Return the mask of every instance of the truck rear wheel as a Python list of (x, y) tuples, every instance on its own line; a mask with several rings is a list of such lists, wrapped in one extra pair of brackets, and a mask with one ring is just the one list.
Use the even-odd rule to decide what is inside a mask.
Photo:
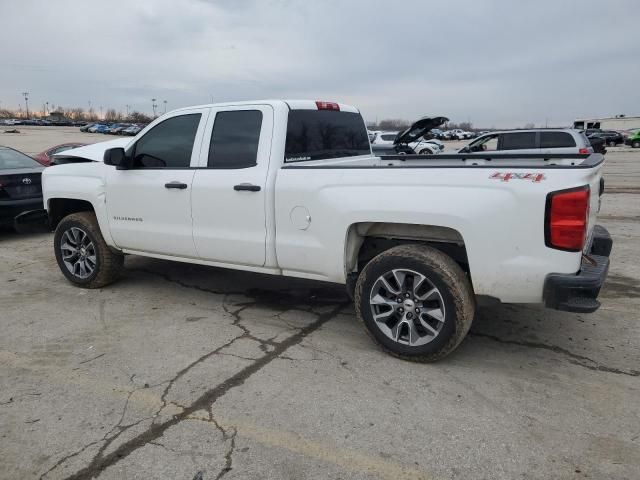
[(439, 250), (424, 245), (400, 245), (381, 253), (367, 264), (358, 278), (355, 293), (355, 304), (358, 317), (364, 324), (371, 337), (388, 353), (407, 360), (425, 362), (436, 361), (451, 353), (461, 342), (468, 332), (475, 314), (475, 299), (469, 280), (458, 264)]
[(66, 216), (57, 226), (54, 237), (54, 247), (56, 259), (60, 269), (67, 279), (76, 285), (85, 288), (99, 288), (114, 282), (119, 276), (124, 263), (124, 256), (110, 249), (103, 239), (94, 212), (80, 212)]

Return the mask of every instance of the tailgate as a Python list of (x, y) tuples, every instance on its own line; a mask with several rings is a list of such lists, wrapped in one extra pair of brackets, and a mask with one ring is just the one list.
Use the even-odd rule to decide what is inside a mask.
[(601, 164), (598, 168), (594, 169), (589, 179), (590, 195), (589, 216), (588, 225), (587, 240), (584, 248), (583, 253), (587, 254), (590, 250), (593, 238), (593, 231), (596, 224), (597, 218), (601, 205), (601, 198), (604, 191), (605, 182), (602, 169), (603, 165)]

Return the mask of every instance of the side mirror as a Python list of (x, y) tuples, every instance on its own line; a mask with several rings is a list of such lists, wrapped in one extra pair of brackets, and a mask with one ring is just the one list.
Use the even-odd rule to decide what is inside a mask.
[(115, 148), (111, 148), (105, 151), (103, 159), (105, 164), (108, 165), (114, 166), (118, 169), (127, 169), (126, 161), (126, 157), (124, 149), (120, 147)]
[(460, 151), (460, 153), (470, 153), (471, 151), (470, 147), (468, 146), (463, 147)]

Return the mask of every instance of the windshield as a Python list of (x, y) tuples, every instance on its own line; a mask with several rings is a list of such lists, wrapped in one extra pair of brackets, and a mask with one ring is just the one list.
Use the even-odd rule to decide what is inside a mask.
[(287, 134), (285, 152), (285, 161), (290, 162), (345, 157), (371, 154), (369, 139), (364, 122), (360, 114), (356, 113), (328, 110), (291, 110), (288, 117)]
[(26, 155), (14, 150), (6, 148), (0, 148), (0, 170), (5, 169), (33, 168), (41, 165)]

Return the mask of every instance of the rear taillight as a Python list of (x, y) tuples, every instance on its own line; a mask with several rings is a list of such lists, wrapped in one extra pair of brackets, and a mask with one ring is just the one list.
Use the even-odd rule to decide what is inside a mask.
[(545, 243), (548, 247), (568, 251), (581, 251), (584, 247), (586, 239), (589, 211), (590, 190), (588, 186), (559, 191), (550, 193), (547, 197), (545, 220)]
[(580, 148), (579, 150), (579, 154), (589, 154), (590, 152), (588, 148)]
[(318, 110), (331, 110), (340, 111), (340, 108), (338, 103), (333, 102), (315, 101)]

